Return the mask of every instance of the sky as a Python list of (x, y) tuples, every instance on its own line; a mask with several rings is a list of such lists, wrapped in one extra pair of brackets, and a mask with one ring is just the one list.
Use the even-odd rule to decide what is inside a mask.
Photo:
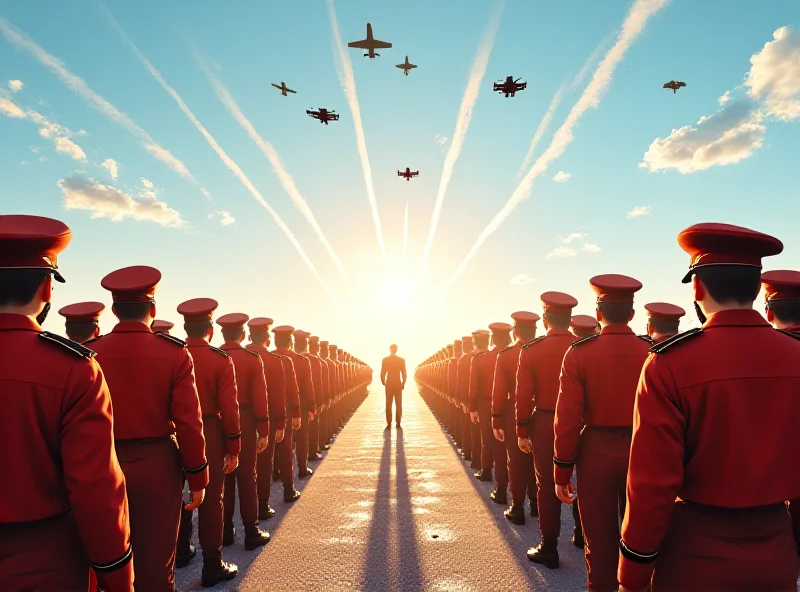
[[(694, 326), (690, 288), (680, 283), (689, 261), (675, 240), (681, 229), (698, 222), (727, 222), (773, 234), (785, 243), (784, 253), (765, 261), (765, 269), (800, 269), (800, 168), (800, 8), (795, 0), (752, 2), (745, 0), (641, 0), (609, 3), (532, 0), (462, 0), (385, 2), (320, 0), (306, 3), (106, 1), (63, 3), (33, 0), (0, 5), (0, 211), (58, 218), (71, 226), (74, 239), (58, 261), (68, 283), (57, 286), (47, 330), (64, 331), (57, 308), (86, 299), (112, 304), (99, 282), (106, 273), (128, 265), (153, 265), (164, 273), (156, 295), (158, 317), (179, 324), (172, 333), (183, 337), (176, 305), (192, 297), (218, 299), (218, 314), (237, 312), (268, 317), (327, 339), (375, 366), (394, 341), (411, 366), (452, 341), (522, 309), (541, 313), (540, 294), (551, 289), (570, 293), (580, 301), (575, 313), (594, 314), (595, 297), (587, 280), (601, 273), (621, 273), (641, 280), (633, 329), (645, 332), (644, 303), (664, 300), (688, 309), (683, 328)], [(373, 61), (345, 44), (364, 38), (370, 21), (376, 38), (394, 44)], [(529, 83), (512, 99), (492, 92), (492, 82), (510, 75)], [(305, 114), (305, 109), (334, 109), (341, 118), (326, 127)], [(407, 77), (396, 67), (407, 56), (417, 67)], [(283, 82), (298, 93), (284, 97), (270, 84)], [(407, 166), (421, 174), (408, 182), (396, 175)], [(670, 79), (687, 82), (677, 93), (662, 88)], [(100, 318), (103, 333), (114, 327), (109, 309)]]

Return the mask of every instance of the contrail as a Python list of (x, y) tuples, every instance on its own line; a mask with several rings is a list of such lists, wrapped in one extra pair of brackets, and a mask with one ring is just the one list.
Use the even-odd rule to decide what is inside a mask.
[(432, 216), (428, 235), (419, 272), (420, 277), (424, 274), (432, 247), (447, 188), (456, 162), (460, 154), (471, 119), (473, 108), (477, 100), (495, 38), (503, 12), (504, 0), (499, 0), (496, 4), (493, 14), (473, 62), (469, 80), (461, 103), (452, 140), (444, 162), (440, 183)]
[(407, 258), (407, 253), (409, 218), (409, 203), (406, 199), (405, 208), (404, 221), (403, 244), (403, 257), (405, 261)]
[(179, 107), (204, 137), (222, 161), (252, 195), (268, 212), (293, 245), (316, 279), (330, 296), (336, 301), (336, 296), (322, 278), (310, 260), (294, 235), (277, 213), (268, 203), (237, 164), (229, 157), (212, 136), (194, 115), (178, 94), (164, 79), (159, 72), (127, 35), (112, 15), (107, 13), (113, 27), (164, 90), (175, 100)]
[[(151, 136), (127, 115), (119, 111), (116, 107), (92, 90), (84, 80), (70, 72), (59, 59), (50, 54), (28, 36), (19, 30), (4, 18), (0, 17), (0, 31), (7, 41), (17, 48), (26, 51), (42, 64), (49, 69), (68, 87), (93, 107), (137, 137), (146, 151), (186, 179), (199, 187), (199, 184), (182, 161), (173, 155), (165, 148), (155, 142)], [(205, 189), (200, 190), (207, 196)]]
[(668, 4), (669, 0), (635, 0), (628, 13), (617, 36), (616, 43), (607, 53), (595, 71), (592, 79), (562, 125), (557, 131), (549, 147), (537, 160), (507, 202), (481, 234), (443, 290), (439, 299), (439, 307), (443, 302), (447, 292), (457, 280), (483, 244), (522, 201), (528, 198), (535, 178), (546, 170), (551, 163), (561, 156), (574, 138), (573, 129), (583, 114), (591, 107), (597, 107), (612, 79), (615, 69), (624, 57), (628, 49), (643, 31), (648, 20)]
[(354, 75), (346, 48), (341, 38), (333, 0), (327, 0), (330, 21), (334, 38), (334, 47), (340, 59), (335, 61), (340, 81), (352, 113), (358, 149), (363, 171), (367, 194), (371, 209), (377, 237), (383, 258), (386, 259), (386, 251), (382, 231), (382, 227), (375, 195), (371, 171), (356, 89)]
[(200, 57), (196, 53), (195, 57), (209, 79), (218, 97), (237, 121), (247, 132), (270, 162), (281, 184), (296, 207), (303, 215), (327, 250), (337, 267), (345, 278), (350, 279), (342, 263), (325, 236), (316, 219), (309, 205), (299, 191), (291, 175), (286, 168), (274, 147), (260, 136), (251, 123), (245, 116), (230, 93), (217, 76), (214, 75)]

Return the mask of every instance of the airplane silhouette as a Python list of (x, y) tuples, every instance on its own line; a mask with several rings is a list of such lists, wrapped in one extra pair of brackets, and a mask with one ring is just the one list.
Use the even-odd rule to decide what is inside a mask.
[(508, 76), (504, 82), (495, 82), (493, 85), (493, 91), (503, 93), (507, 99), (509, 96), (514, 97), (516, 92), (526, 89), (527, 82), (519, 83), (520, 77), (514, 80), (512, 76)]
[(408, 56), (405, 57), (405, 63), (396, 65), (396, 67), (401, 69), (404, 70), (404, 73), (407, 77), (410, 69), (417, 68), (417, 65), (415, 65), (409, 62)]
[(363, 40), (348, 43), (347, 47), (365, 49), (369, 52), (363, 55), (372, 59), (381, 54), (376, 53), (375, 49), (391, 48), (393, 44), (386, 42), (374, 39), (371, 23), (367, 23), (367, 38)]
[(339, 120), (339, 115), (335, 113), (335, 110), (328, 110), (320, 107), (318, 111), (306, 110), (306, 113), (313, 118), (318, 119), (322, 123), (326, 124), (327, 126), (329, 121), (335, 121)]
[(274, 83), (271, 83), (272, 86), (280, 90), (282, 95), (284, 96), (288, 96), (287, 92), (288, 93), (291, 93), (296, 94), (296, 91), (290, 89), (286, 86), (285, 82), (281, 82), (280, 86)]
[(414, 177), (419, 175), (419, 171), (413, 172), (411, 171), (409, 167), (408, 166), (404, 172), (398, 171), (398, 175), (399, 177), (403, 177), (407, 180), (405, 181), (410, 181), (412, 177)]
[(669, 82), (664, 84), (663, 87), (665, 89), (672, 89), (674, 94), (676, 94), (677, 90), (682, 87), (686, 87), (687, 86), (685, 82), (672, 80)]

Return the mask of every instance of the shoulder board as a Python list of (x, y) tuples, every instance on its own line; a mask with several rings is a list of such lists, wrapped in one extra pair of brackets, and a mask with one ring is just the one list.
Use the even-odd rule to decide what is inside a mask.
[(671, 346), (688, 338), (702, 333), (702, 328), (698, 327), (698, 328), (691, 329), (677, 334), (655, 345), (648, 350), (652, 353), (661, 353)]
[(155, 333), (155, 335), (168, 340), (177, 345), (179, 345), (184, 348), (188, 347), (187, 343), (179, 338), (169, 335), (165, 333)]
[(282, 359), (280, 355), (268, 350), (265, 350), (266, 353), (278, 359)]
[(799, 341), (800, 341), (800, 333), (785, 330), (781, 329), (777, 329), (777, 331), (781, 333), (789, 336)]
[(600, 333), (596, 333), (592, 335), (581, 339), (580, 339), (576, 341), (571, 344), (571, 348), (574, 348), (584, 344), (590, 341), (599, 337)]
[(515, 348), (517, 344), (512, 344), (508, 346), (501, 350), (500, 349), (500, 353), (502, 353), (506, 351), (508, 351)]
[(540, 342), (545, 339), (546, 335), (545, 335), (538, 337), (533, 340), (532, 341), (522, 345), (521, 347), (522, 349), (526, 349)]
[(260, 358), (260, 354), (256, 351), (254, 351), (244, 348), (242, 348), (243, 350), (252, 355), (256, 356)]
[(67, 338), (45, 331), (38, 334), (40, 338), (44, 339), (50, 342), (58, 344), (78, 355), (84, 358), (92, 358), (97, 354), (94, 351), (82, 345)]
[(210, 345), (210, 349), (222, 355), (228, 359), (229, 355), (226, 351), (216, 347)]
[(89, 340), (85, 341), (83, 345), (85, 345), (90, 344), (95, 342), (103, 337), (103, 335), (100, 335), (96, 337)]
[(488, 350), (486, 351), (477, 353), (473, 356), (476, 358), (484, 355), (489, 353), (492, 350)]
[(653, 339), (648, 335), (644, 334), (645, 335), (637, 335), (637, 337), (643, 340), (652, 344), (653, 343)]

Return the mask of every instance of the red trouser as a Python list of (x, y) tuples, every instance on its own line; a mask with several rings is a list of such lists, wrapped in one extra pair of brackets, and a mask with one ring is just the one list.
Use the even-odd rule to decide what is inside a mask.
[(533, 446), (534, 463), (538, 497), (538, 518), (542, 541), (556, 541), (560, 535), (561, 525), (561, 502), (555, 495), (553, 459), (554, 453), (554, 412), (537, 410), (532, 417), (532, 426), (531, 439)]
[(225, 476), (224, 495), (224, 519), (226, 523), (232, 523), (234, 515), (236, 490), (238, 485), (239, 507), (242, 521), (246, 531), (254, 531), (258, 526), (258, 505), (256, 473), (256, 464), (257, 424), (254, 412), (250, 405), (240, 406), (241, 449), (238, 468), (234, 471)]
[(403, 390), (399, 387), (391, 387), (387, 386), (385, 390), (386, 403), (385, 412), (387, 425), (391, 424), (392, 420), (392, 403), (394, 400), (396, 419), (396, 423), (401, 423), (402, 417), (402, 400)]
[(479, 420), (478, 426), (478, 434), (481, 444), (480, 448), (481, 470), (487, 472), (493, 469), (495, 456), (493, 443), (495, 440), (493, 433), (491, 422), (491, 399), (478, 399), (477, 403)]
[(203, 427), (206, 443), (206, 454), (209, 467), (209, 484), (206, 488), (204, 502), (198, 507), (198, 539), (202, 549), (204, 561), (213, 561), (221, 559), (222, 553), (223, 519), (223, 488), (225, 480), (224, 467), (224, 460), (227, 449), (224, 427), (220, 418), (215, 416), (203, 416)]
[(284, 432), (284, 439), (276, 445), (275, 451), (276, 456), (274, 461), (278, 466), (285, 491), (293, 488), (294, 484), (294, 469), (293, 436), (294, 432), (291, 428), (290, 422)]
[(463, 455), (472, 457), (472, 435), (470, 418), (468, 413), (464, 413), (460, 406), (459, 406), (456, 413), (461, 426), (462, 449)]
[(713, 592), (747, 592), (752, 591), (797, 592), (798, 560), (790, 519), (783, 503), (757, 508), (735, 509), (715, 508), (688, 503), (677, 503), (666, 535), (660, 548), (653, 580), (653, 592), (683, 592), (693, 590)]
[(40, 592), (57, 592), (72, 590), (83, 592), (87, 590), (90, 570), (88, 559), (73, 516), (69, 514), (63, 514), (59, 516), (33, 522), (0, 525), (0, 590), (6, 591), (25, 590)]
[(159, 592), (172, 590), (174, 586), (174, 566), (177, 536), (182, 506), (182, 494), (183, 472), (176, 442), (171, 437), (147, 442), (134, 440), (115, 440), (115, 446), (120, 465), (125, 477), (129, 504), (131, 539), (134, 557), (135, 589)]
[(321, 451), (319, 440), (320, 414), (318, 411), (314, 419), (309, 422), (308, 435), (308, 457), (309, 459)]
[(516, 426), (514, 404), (514, 400), (508, 400), (503, 420), (505, 441), (504, 443), (507, 459), (510, 487), (513, 504), (523, 504), (527, 496), (535, 504), (537, 499), (536, 480), (534, 473), (534, 463), (532, 455), (524, 453), (519, 449), (516, 433)]
[(587, 426), (581, 434), (579, 452), (576, 464), (579, 509), (585, 538), (585, 560), (588, 572), (588, 587), (590, 592), (606, 592), (618, 589), (617, 572), (620, 534), (619, 521), (624, 514), (626, 499), (626, 484), (632, 428), (603, 428)]
[[(492, 430), (492, 435), (491, 439), (493, 452), (494, 474), (494, 479), (498, 490), (504, 490), (508, 488), (510, 474), (508, 456), (506, 443), (497, 439)], [(491, 401), (490, 403), (490, 427), (491, 425)], [(505, 420), (506, 413), (504, 413), (502, 422), (506, 421)], [(513, 415), (513, 406), (512, 411), (511, 415)]]
[(302, 409), (301, 413), (302, 419), (302, 425), (295, 433), (295, 446), (298, 469), (301, 475), (306, 472), (308, 465), (309, 439), (309, 429), (308, 410)]
[(270, 424), (272, 425), (268, 441), (268, 447), (261, 454), (257, 455), (257, 489), (259, 510), (259, 514), (263, 514), (269, 505), (269, 501), (270, 497), (276, 451), (276, 442), (275, 444), (277, 429), (274, 424)]

